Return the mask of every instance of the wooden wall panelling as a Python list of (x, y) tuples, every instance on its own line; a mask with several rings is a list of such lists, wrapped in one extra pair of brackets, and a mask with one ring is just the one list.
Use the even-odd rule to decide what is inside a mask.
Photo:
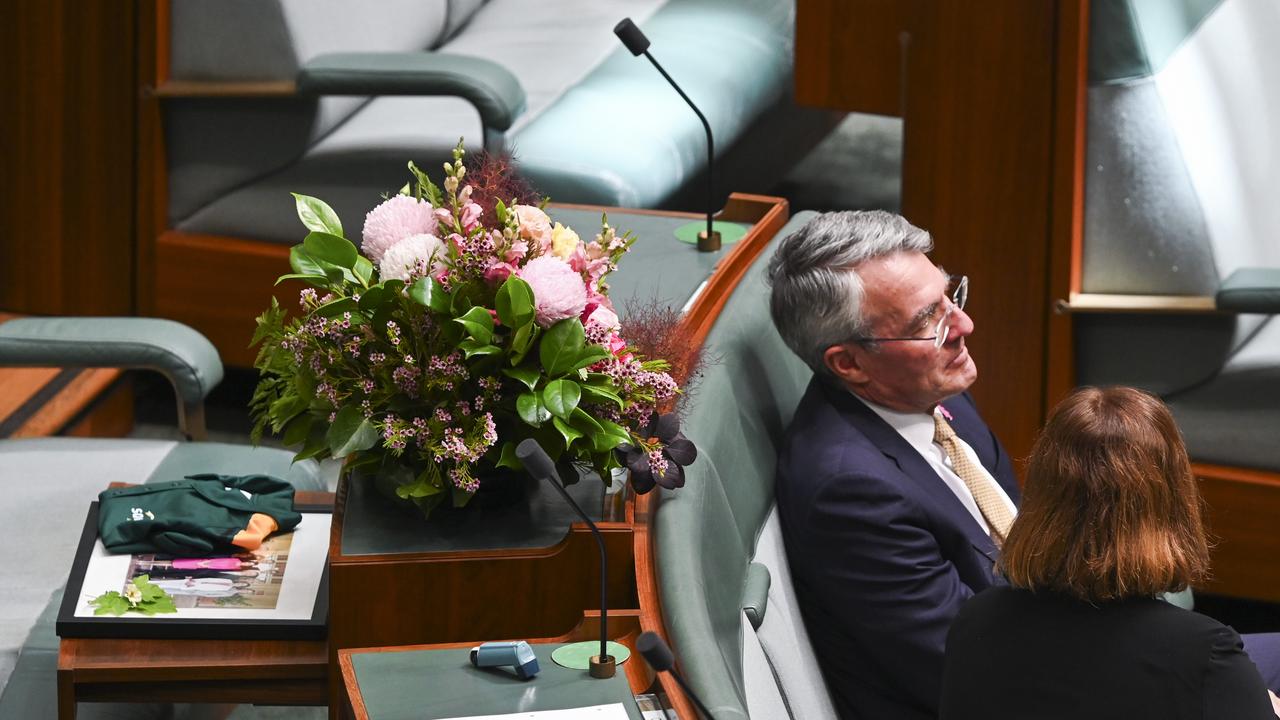
[(1079, 279), (1084, 209), (1084, 161), (1086, 145), (1088, 37), (1089, 0), (1061, 0), (1058, 9), (1058, 20), (1053, 149), (1053, 190), (1051, 216), (1048, 285), (1050, 305), (1048, 316), (1049, 330), (1046, 338), (1044, 410), (1046, 414), (1075, 386), (1073, 318), (1057, 310), (1058, 301), (1069, 297), (1080, 289)]
[(0, 68), (8, 111), (0, 114), (0, 151), (7, 180), (0, 205), (0, 308), (35, 314), (127, 314), (132, 312), (134, 171), (133, 154), (135, 30), (136, 3), (116, 0), (52, 0), (7, 4), (11, 14), (0, 26)]
[(977, 327), (968, 344), (980, 371), (974, 393), (985, 416), (1014, 458), (1025, 457), (1044, 415), (1051, 285), (1060, 268), (1050, 262), (1050, 249), (1063, 216), (1055, 207), (1074, 201), (1068, 190), (1054, 191), (1062, 176), (1055, 165), (1074, 156), (1060, 144), (1074, 141), (1074, 126), (1057, 122), (1065, 112), (1073, 118), (1075, 109), (1061, 106), (1081, 66), (1077, 59), (1069, 72), (1060, 66), (1078, 54), (1082, 30), (1075, 23), (1083, 0), (1029, 3), (1022, 0), (993, 0), (978, 5), (960, 0), (800, 0), (797, 13), (797, 95), (800, 101), (832, 108), (903, 115), (902, 214), (935, 235), (935, 259), (949, 270), (969, 274), (973, 286), (969, 309)]
[(933, 12), (919, 14), (911, 28), (906, 61), (902, 207), (905, 217), (934, 233), (936, 261), (953, 272), (967, 273), (972, 280), (968, 311), (977, 327), (967, 343), (980, 371), (973, 393), (987, 420), (1014, 458), (1026, 457), (1043, 416), (1044, 344), (1049, 306), (1046, 287), (1052, 170), (1053, 57), (1055, 18), (1052, 4), (1017, 0), (993, 0), (976, 9), (972, 3), (954, 0), (928, 3)]

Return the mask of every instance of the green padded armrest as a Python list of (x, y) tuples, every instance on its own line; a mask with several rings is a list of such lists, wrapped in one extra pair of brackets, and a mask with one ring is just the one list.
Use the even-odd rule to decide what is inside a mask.
[(173, 321), (147, 318), (56, 317), (52, 318), (21, 318), (0, 324), (0, 367), (103, 367), (149, 369), (159, 372), (169, 379), (179, 397), (179, 420), (184, 432), (193, 436), (203, 436), (203, 401), (222, 378), (223, 367), (215, 348), (205, 337), (190, 327)]
[(744, 582), (743, 601), (743, 609), (753, 628), (758, 630), (763, 620), (767, 610), (768, 592), (771, 585), (771, 576), (767, 566), (753, 561), (748, 567)]
[(298, 75), (297, 86), (299, 93), (314, 95), (391, 95), (456, 96), (468, 100), (477, 110), (486, 129), (506, 131), (525, 108), (525, 93), (517, 78), (503, 66), (486, 59), (454, 54), (427, 52), (388, 52), (384, 53), (338, 53), (319, 55), (302, 67)]
[(1216, 305), (1219, 310), (1248, 313), (1280, 314), (1280, 268), (1240, 268), (1231, 274), (1222, 284), (1216, 294)]

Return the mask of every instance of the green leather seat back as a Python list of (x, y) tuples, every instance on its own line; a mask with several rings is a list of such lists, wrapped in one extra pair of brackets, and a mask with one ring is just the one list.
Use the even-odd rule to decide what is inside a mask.
[(717, 718), (749, 717), (743, 665), (743, 594), (758, 592), (759, 570), (748, 572), (773, 502), (776, 447), (812, 373), (786, 347), (771, 325), (765, 269), (777, 241), (804, 223), (813, 213), (802, 213), (791, 221), (757, 259), (725, 305), (707, 340), (705, 371), (684, 405), (683, 431), (698, 445), (698, 460), (688, 468), (686, 487), (663, 494), (655, 522), (657, 557), (665, 623), (683, 673)]

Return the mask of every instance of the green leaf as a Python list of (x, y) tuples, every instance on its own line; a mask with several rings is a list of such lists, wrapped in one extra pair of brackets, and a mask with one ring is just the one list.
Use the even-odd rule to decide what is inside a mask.
[(316, 261), (349, 270), (354, 267), (359, 256), (357, 249), (352, 243), (339, 235), (322, 232), (313, 231), (306, 236), (303, 243), (304, 250)]
[(580, 401), (581, 395), (580, 385), (572, 380), (562, 379), (549, 382), (542, 391), (542, 400), (546, 407), (554, 416), (567, 420)]
[(481, 306), (473, 306), (462, 316), (454, 318), (454, 322), (461, 324), (468, 332), (472, 338), (483, 344), (489, 343), (493, 334), (493, 320), (487, 309)]
[(500, 198), (495, 201), (495, 217), (497, 221), (497, 224), (501, 226), (506, 224), (507, 208), (504, 202)]
[(624, 406), (624, 402), (620, 395), (610, 389), (590, 384), (585, 384), (581, 387), (584, 400), (596, 403), (613, 403), (621, 410)]
[(305, 460), (325, 456), (329, 450), (329, 446), (324, 433), (320, 432), (314, 432), (317, 428), (313, 428), (313, 433), (308, 439), (306, 445), (293, 457), (292, 464)]
[(296, 193), (290, 193), (294, 196), (298, 216), (305, 227), (312, 231), (327, 233), (340, 237), (344, 236), (341, 223), (337, 215), (329, 205), (320, 199)]
[(173, 598), (166, 594), (161, 597), (147, 603), (147, 608), (152, 614), (169, 613), (177, 613), (177, 608)]
[(312, 285), (320, 285), (322, 286), (328, 282), (328, 278), (323, 274), (295, 273), (291, 273), (278, 277), (274, 284), (275, 286), (287, 281), (296, 279), (303, 280)]
[(494, 345), (485, 343), (472, 339), (468, 339), (459, 343), (458, 347), (464, 351), (464, 357), (469, 358), (478, 355), (490, 355), (502, 353), (502, 349)]
[(318, 307), (314, 312), (322, 317), (331, 318), (339, 316), (346, 312), (356, 313), (359, 309), (359, 304), (351, 298), (347, 297), (340, 297)]
[(389, 301), (394, 300), (394, 293), (386, 288), (382, 286), (375, 285), (360, 293), (360, 298), (358, 302), (358, 306), (361, 311), (367, 314), (373, 314), (384, 304)]
[(525, 392), (517, 396), (516, 402), (517, 412), (520, 418), (527, 424), (538, 428), (547, 420), (551, 418), (551, 414), (545, 405), (541, 396), (533, 392)]
[(553, 377), (569, 372), (581, 353), (585, 343), (584, 328), (578, 318), (568, 318), (555, 323), (546, 331), (541, 340), (539, 354), (542, 365), (548, 376)]
[(325, 435), (330, 453), (336, 458), (343, 458), (352, 453), (370, 449), (378, 442), (379, 434), (371, 422), (365, 417), (362, 409), (357, 405), (346, 405), (338, 411), (335, 419)]
[(373, 276), (374, 267), (371, 261), (363, 256), (358, 256), (352, 269), (357, 278), (359, 279), (362, 285), (368, 286)]
[(295, 445), (304, 442), (310, 435), (315, 417), (309, 414), (302, 414), (290, 421), (286, 428), (281, 441), (286, 445)]
[(592, 436), (601, 435), (605, 433), (604, 429), (596, 419), (580, 407), (577, 407), (571, 412), (569, 420), (574, 426), (586, 434)]
[(538, 336), (538, 327), (531, 322), (523, 325), (516, 331), (512, 339), (511, 346), (512, 353), (510, 362), (514, 366), (522, 362), (529, 350), (532, 348), (534, 339)]
[(290, 252), (290, 265), (296, 275), (303, 276), (312, 276), (326, 278), (326, 267), (310, 254), (303, 245), (299, 244), (291, 247)]
[(501, 447), (499, 460), (496, 462), (497, 467), (503, 467), (516, 470), (523, 470), (523, 466), (515, 454), (516, 443), (507, 440)]
[(562, 420), (558, 417), (553, 417), (552, 419), (555, 427), (561, 434), (564, 437), (567, 448), (576, 439), (583, 437), (583, 433)]
[(109, 614), (118, 616), (123, 614), (129, 610), (131, 606), (128, 600), (120, 593), (116, 591), (109, 591), (90, 600), (89, 605), (95, 607), (95, 615), (102, 615)]
[(610, 438), (610, 441), (616, 440), (611, 447), (624, 443), (630, 443), (633, 439), (630, 432), (624, 427), (604, 418), (596, 418), (597, 422), (601, 427), (603, 431), (603, 436)]
[(587, 345), (572, 366), (570, 371), (588, 367), (609, 358), (613, 355), (606, 349), (598, 345)]
[(448, 313), (451, 305), (451, 298), (441, 285), (431, 277), (424, 277), (417, 280), (410, 289), (409, 295), (414, 301), (439, 313)]
[(495, 308), (502, 324), (510, 328), (519, 328), (531, 322), (535, 315), (534, 297), (532, 289), (527, 282), (512, 274), (498, 289), (495, 299)]
[(535, 390), (538, 382), (541, 377), (541, 373), (537, 368), (524, 367), (519, 367), (505, 368), (501, 371), (506, 375), (515, 379), (521, 382), (531, 390)]

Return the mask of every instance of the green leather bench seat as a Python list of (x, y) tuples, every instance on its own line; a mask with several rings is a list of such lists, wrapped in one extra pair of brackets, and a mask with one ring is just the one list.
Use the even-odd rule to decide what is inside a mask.
[(708, 365), (694, 391), (687, 399), (682, 429), (698, 446), (698, 458), (687, 470), (685, 488), (663, 494), (655, 518), (655, 538), (664, 621), (682, 672), (716, 718), (835, 718), (835, 714), (795, 601), (776, 514), (773, 490), (777, 445), (812, 373), (786, 347), (771, 325), (764, 271), (776, 243), (809, 219), (813, 213), (797, 214), (754, 263), (721, 312), (707, 339)]
[[(397, 95), (254, 99), (172, 99), (164, 101), (171, 224), (181, 231), (293, 243), (301, 237), (289, 191), (324, 197), (353, 228), (385, 192), (395, 192), (408, 178), (404, 163), (410, 158), (435, 176), (460, 136), (476, 151), (485, 137), (481, 114), (536, 188), (554, 201), (644, 208), (670, 204), (704, 207), (705, 134), (697, 117), (645, 59), (631, 56), (611, 32), (616, 22), (629, 15), (652, 39), (651, 52), (699, 105), (712, 127), (727, 191), (765, 191), (831, 128), (831, 114), (795, 107), (791, 100), (794, 0), (551, 0), (530, 5), (526, 0), (430, 0), (361, 4), (328, 3), (330, 12), (309, 12), (303, 0), (239, 0), (215, 5), (198, 0), (174, 0), (174, 79), (293, 80), (301, 68), (304, 87), (335, 88), (332, 53), (409, 53), (423, 51), (477, 58), (505, 69), (510, 77), (476, 76), (491, 89), (477, 106), (459, 97), (406, 97), (414, 82), (370, 74), (364, 95), (390, 90)], [(357, 67), (395, 73), (394, 62), (369, 64), (367, 55)], [(750, 147), (733, 147), (752, 131), (766, 134)], [(360, 84), (347, 73), (343, 92), (359, 93)], [(524, 98), (500, 92), (515, 81)], [(452, 84), (466, 79), (464, 71), (450, 73)], [(405, 73), (425, 63), (404, 61)], [(193, 32), (187, 25), (210, 27), (207, 33)], [(307, 82), (311, 69), (321, 82)]]

